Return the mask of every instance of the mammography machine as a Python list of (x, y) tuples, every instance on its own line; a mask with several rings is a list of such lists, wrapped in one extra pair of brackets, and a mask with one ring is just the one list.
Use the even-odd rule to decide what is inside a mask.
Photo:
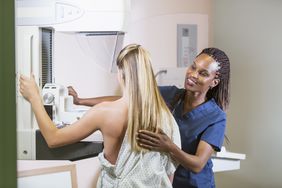
[[(63, 127), (79, 119), (87, 109), (74, 108), (72, 97), (68, 95), (66, 86), (56, 83), (56, 78), (54, 75), (54, 68), (56, 61), (54, 54), (57, 45), (54, 39), (57, 34), (63, 33), (67, 33), (67, 35), (82, 36), (87, 40), (86, 43), (90, 44), (99, 50), (99, 54), (104, 61), (100, 61), (96, 63), (106, 64), (110, 71), (114, 71), (114, 61), (116, 56), (123, 46), (123, 37), (126, 30), (130, 6), (130, 0), (29, 0), (16, 0), (16, 79), (17, 131), (17, 151), (18, 159), (78, 159), (97, 154), (101, 151), (102, 143), (82, 142), (72, 145), (56, 149), (49, 149), (46, 144), (40, 132), (30, 105), (19, 92), (19, 86), (18, 79), (21, 73), (28, 76), (33, 73), (37, 83), (40, 88), (45, 108), (49, 116), (58, 127)], [(68, 54), (71, 56), (76, 54)]]

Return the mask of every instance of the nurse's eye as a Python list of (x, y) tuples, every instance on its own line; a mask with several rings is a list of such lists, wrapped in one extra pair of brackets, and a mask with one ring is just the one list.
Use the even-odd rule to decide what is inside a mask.
[(209, 75), (209, 73), (205, 71), (201, 71), (203, 72), (200, 72), (200, 75), (204, 77), (208, 77)]

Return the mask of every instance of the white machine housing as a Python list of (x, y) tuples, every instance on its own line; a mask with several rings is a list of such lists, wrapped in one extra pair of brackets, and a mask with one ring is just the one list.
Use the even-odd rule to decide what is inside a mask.
[[(130, 4), (130, 0), (40, 0), (15, 0), (16, 10), (16, 86), (17, 132), (17, 153), (18, 159), (36, 159), (36, 137), (35, 133), (38, 128), (37, 123), (30, 105), (19, 92), (19, 74), (28, 75), (33, 73), (37, 83), (41, 89), (44, 85), (43, 81), (42, 62), (43, 53), (42, 50), (46, 47), (42, 45), (42, 34), (44, 29), (49, 29), (51, 34), (50, 41), (57, 32), (68, 32), (74, 35), (84, 33), (87, 35), (98, 35), (110, 36), (117, 35), (114, 45), (115, 45), (112, 57), (114, 60), (116, 52), (123, 46), (119, 42), (123, 40), (123, 37), (119, 37), (120, 33), (125, 33), (129, 17)], [(54, 121), (63, 121), (69, 124), (82, 115), (82, 112), (72, 112), (64, 107), (65, 103), (70, 101), (65, 92), (60, 92), (60, 87), (58, 86), (55, 91), (58, 101), (54, 101), (54, 105), (57, 113), (55, 117)], [(55, 51), (54, 44), (50, 44), (51, 48)], [(50, 82), (55, 81), (51, 74)], [(50, 52), (50, 58), (52, 58), (52, 52)], [(48, 91), (45, 88), (43, 93)], [(68, 98), (64, 100), (62, 97)]]
[(44, 106), (48, 108), (53, 121), (57, 126), (64, 126), (72, 123), (80, 119), (86, 111), (89, 108), (75, 108), (73, 104), (73, 97), (68, 95), (68, 91), (67, 88), (59, 84), (53, 83), (46, 83), (43, 88), (42, 90), (42, 94)]
[(130, 0), (16, 0), (16, 26), (29, 26), (52, 27), (57, 31), (72, 32), (82, 32), (105, 31), (125, 31), (128, 23), (130, 7)]

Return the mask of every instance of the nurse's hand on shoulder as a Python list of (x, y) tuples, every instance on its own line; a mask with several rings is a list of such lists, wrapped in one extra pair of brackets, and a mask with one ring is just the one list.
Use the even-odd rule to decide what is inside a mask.
[(23, 96), (24, 98), (30, 102), (33, 100), (41, 100), (40, 94), (39, 93), (39, 89), (35, 81), (34, 75), (32, 73), (30, 77), (30, 78), (26, 76), (22, 75), (20, 77), (20, 92)]
[(173, 146), (173, 143), (169, 137), (160, 129), (158, 129), (157, 133), (145, 130), (140, 130), (137, 135), (137, 141), (139, 145), (140, 146), (146, 149), (152, 150), (165, 152), (169, 152), (170, 151), (172, 146)]

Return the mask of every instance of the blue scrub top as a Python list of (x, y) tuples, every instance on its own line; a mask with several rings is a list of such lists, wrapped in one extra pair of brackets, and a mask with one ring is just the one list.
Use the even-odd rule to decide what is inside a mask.
[[(182, 150), (191, 155), (195, 155), (199, 141), (202, 140), (208, 143), (213, 147), (215, 151), (219, 151), (223, 143), (226, 124), (226, 115), (224, 111), (217, 105), (214, 99), (211, 99), (186, 114), (182, 115), (183, 107), (183, 100), (179, 101), (172, 112), (180, 130)], [(186, 169), (180, 165), (178, 167), (174, 175), (173, 186), (175, 188), (208, 188), (215, 187), (214, 176), (212, 169), (213, 165), (210, 158), (202, 171), (196, 174), (191, 171)], [(183, 91), (183, 89), (179, 89), (174, 86), (165, 86), (159, 87), (162, 95), (166, 103), (170, 106), (171, 102), (174, 100), (176, 95)]]

